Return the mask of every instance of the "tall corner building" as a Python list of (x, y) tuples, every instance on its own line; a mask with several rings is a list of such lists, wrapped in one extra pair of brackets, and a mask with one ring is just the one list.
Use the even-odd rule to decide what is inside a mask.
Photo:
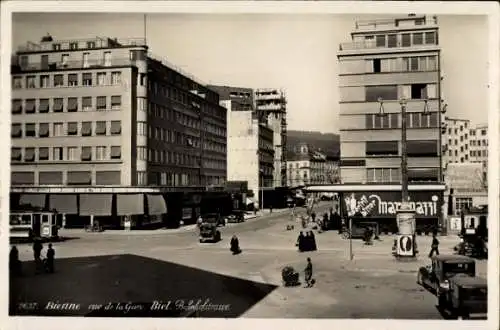
[[(55, 40), (50, 36), (44, 36), (39, 43), (29, 42), (15, 53), (11, 67), (12, 85), (12, 128), (11, 181), (12, 189), (22, 193), (28, 186), (31, 192), (58, 193), (59, 205), (70, 205), (61, 192), (77, 194), (99, 188), (101, 192), (142, 192), (152, 187), (161, 187), (154, 191), (186, 191), (198, 186), (203, 191), (205, 186), (225, 184), (226, 176), (226, 109), (219, 105), (219, 96), (194, 78), (182, 72), (171, 65), (148, 54), (148, 47), (143, 39), (120, 40), (109, 38)], [(144, 212), (142, 206), (130, 214), (139, 215)], [(73, 207), (65, 213), (76, 212)]]
[(261, 121), (266, 122), (270, 125), (274, 133), (273, 141), (274, 145), (274, 178), (273, 187), (283, 187), (287, 185), (286, 145), (287, 141), (287, 102), (285, 94), (281, 89), (270, 88), (255, 89), (254, 95), (255, 109)]
[[(378, 200), (377, 218), (395, 217), (394, 207), (387, 207), (388, 203), (401, 203), (401, 188), (396, 188), (390, 193), (374, 193), (389, 185), (396, 187), (401, 183), (401, 99), (407, 99), (407, 147), (410, 200), (416, 202), (417, 218), (426, 218), (435, 225), (442, 213), (443, 193), (441, 157), (441, 107), (440, 50), (437, 17), (409, 15), (397, 18), (356, 22), (350, 42), (340, 44), (338, 53), (340, 132), (340, 146), (341, 152), (340, 173), (342, 185), (366, 185), (365, 191), (359, 195), (376, 196)], [(381, 110), (380, 97), (385, 116), (378, 116)]]

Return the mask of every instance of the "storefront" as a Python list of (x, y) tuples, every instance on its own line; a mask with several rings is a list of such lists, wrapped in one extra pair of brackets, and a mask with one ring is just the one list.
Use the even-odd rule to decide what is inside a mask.
[[(372, 226), (377, 227), (380, 233), (393, 233), (397, 232), (396, 214), (401, 206), (401, 185), (330, 185), (328, 186), (310, 186), (305, 189), (307, 193), (314, 192), (335, 192), (339, 193), (340, 201), (340, 212), (342, 217), (346, 219), (352, 218), (354, 226)], [(430, 233), (436, 229), (441, 229), (443, 222), (443, 216), (442, 207), (444, 199), (444, 185), (436, 184), (434, 185), (409, 185), (409, 193), (410, 205), (416, 214), (416, 219), (417, 233)]]

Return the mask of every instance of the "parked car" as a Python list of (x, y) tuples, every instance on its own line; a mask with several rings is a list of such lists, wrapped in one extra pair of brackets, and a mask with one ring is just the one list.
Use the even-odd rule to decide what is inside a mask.
[(218, 213), (208, 213), (203, 215), (202, 214), (203, 223), (212, 223), (217, 225), (215, 226), (223, 225), (221, 226), (225, 226), (225, 219)]
[(226, 217), (228, 223), (237, 223), (244, 222), (245, 218), (244, 219), (245, 211), (243, 210), (233, 210), (231, 215), (230, 213), (230, 215)]
[(466, 319), (470, 318), (471, 314), (487, 314), (487, 280), (481, 277), (469, 276), (465, 274), (458, 274), (449, 280), (449, 289), (438, 297), (438, 307), (442, 310), (449, 311), (454, 318), (461, 319)]
[(439, 255), (431, 257), (431, 264), (420, 268), (417, 275), (417, 283), (425, 287), (432, 289), (436, 295), (438, 299), (449, 290), (450, 286), (450, 279), (459, 274), (472, 277), (476, 276), (475, 260), (469, 257), (457, 255)]

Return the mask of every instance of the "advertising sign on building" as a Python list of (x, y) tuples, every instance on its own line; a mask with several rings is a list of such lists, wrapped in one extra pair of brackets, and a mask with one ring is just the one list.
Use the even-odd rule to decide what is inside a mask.
[(448, 187), (455, 189), (466, 189), (469, 191), (480, 191), (485, 190), (484, 180), (483, 175), (483, 165), (480, 163), (449, 163), (447, 167), (445, 180)]
[[(376, 217), (383, 218), (392, 217), (396, 217), (397, 212), (401, 206), (401, 192), (397, 191), (392, 191), (374, 192), (369, 191), (365, 192), (360, 192), (344, 193), (342, 204), (344, 212), (347, 216)], [(435, 218), (440, 216), (443, 199), (443, 193), (440, 191), (409, 191), (409, 205), (411, 209), (415, 211), (416, 218)]]

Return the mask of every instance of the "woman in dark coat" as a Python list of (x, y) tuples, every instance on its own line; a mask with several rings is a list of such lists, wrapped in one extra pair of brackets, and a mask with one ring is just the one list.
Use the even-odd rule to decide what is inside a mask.
[(299, 253), (305, 251), (305, 237), (303, 232), (301, 231), (298, 237), (296, 245), (298, 246)]

